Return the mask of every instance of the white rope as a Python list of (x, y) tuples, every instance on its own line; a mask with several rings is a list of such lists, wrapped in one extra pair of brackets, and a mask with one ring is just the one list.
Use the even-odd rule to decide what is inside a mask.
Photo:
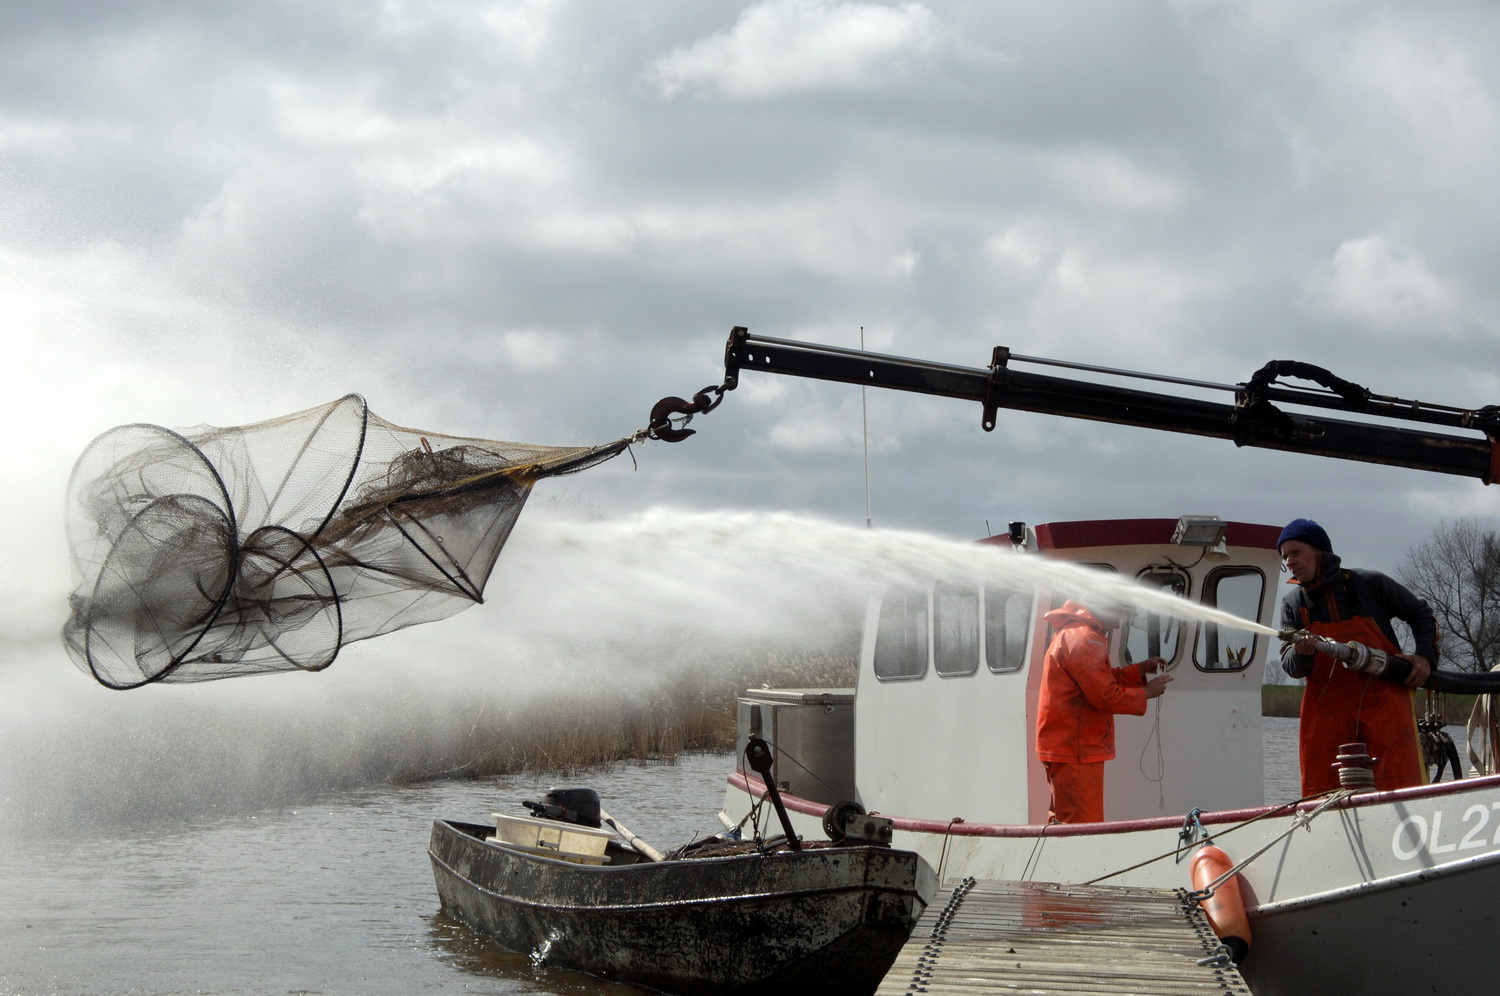
[[(1138, 769), (1143, 776), (1157, 785), (1159, 809), (1165, 809), (1164, 784), (1164, 750), (1161, 737), (1161, 716), (1165, 695), (1156, 696), (1152, 729), (1138, 759)], [(1154, 742), (1156, 749), (1157, 773), (1154, 777), (1146, 769), (1145, 759)]]

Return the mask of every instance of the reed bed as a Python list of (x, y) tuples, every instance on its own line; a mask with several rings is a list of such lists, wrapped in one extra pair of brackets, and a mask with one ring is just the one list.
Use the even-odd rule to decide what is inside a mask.
[[(1264, 685), (1262, 689), (1262, 714), (1266, 716), (1285, 717), (1295, 717), (1299, 716), (1303, 685)], [(1445, 725), (1465, 725), (1472, 711), (1475, 696), (1452, 694), (1438, 694), (1436, 698)], [(1426, 693), (1418, 692), (1415, 704), (1416, 713), (1419, 717), (1426, 712)]]
[(406, 781), (436, 778), (476, 778), (518, 773), (572, 775), (624, 760), (671, 764), (685, 752), (733, 750), (736, 742), (736, 695), (750, 687), (852, 687), (857, 666), (853, 657), (790, 653), (775, 653), (722, 662), (645, 687), (603, 688), (590, 692), (558, 691), (532, 697), (520, 705), (497, 710), (478, 705), (435, 764), (403, 773)]

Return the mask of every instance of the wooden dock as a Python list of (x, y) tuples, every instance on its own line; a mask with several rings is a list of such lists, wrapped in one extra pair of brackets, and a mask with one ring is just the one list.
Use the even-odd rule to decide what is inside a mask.
[(967, 879), (955, 885), (945, 907), (930, 906), (878, 990), (878, 994), (943, 993), (1151, 994), (1250, 994), (1238, 970), (1220, 953), (1218, 941), (1199, 908), (1184, 908), (1185, 890), (1070, 885), (1024, 882), (983, 882)]

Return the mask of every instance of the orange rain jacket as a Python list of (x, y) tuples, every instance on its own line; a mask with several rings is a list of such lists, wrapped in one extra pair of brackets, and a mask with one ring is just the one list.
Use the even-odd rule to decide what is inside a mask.
[(1116, 668), (1110, 666), (1105, 631), (1085, 607), (1071, 599), (1043, 616), (1055, 631), (1046, 653), (1041, 683), (1036, 742), (1038, 758), (1045, 762), (1086, 763), (1107, 761), (1115, 757), (1113, 714), (1145, 715), (1147, 704), (1145, 678), (1137, 664)]

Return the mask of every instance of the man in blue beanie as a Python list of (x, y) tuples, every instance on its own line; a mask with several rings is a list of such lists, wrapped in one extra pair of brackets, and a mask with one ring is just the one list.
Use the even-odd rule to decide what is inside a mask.
[[(1410, 662), (1413, 667), (1405, 685), (1350, 669), (1316, 650), (1316, 642), (1308, 637), (1282, 647), (1280, 663), (1289, 676), (1308, 679), (1301, 705), (1299, 753), (1303, 796), (1313, 795), (1340, 787), (1333, 765), (1341, 744), (1363, 742), (1375, 759), (1376, 789), (1385, 790), (1427, 783), (1426, 770), (1413, 711), (1413, 690), (1425, 681), (1438, 660), (1436, 619), (1428, 603), (1383, 573), (1343, 567), (1325, 530), (1316, 521), (1298, 518), (1285, 526), (1277, 545), (1294, 587), (1282, 601), (1282, 629), (1304, 630), (1337, 642), (1359, 642)], [(1411, 628), (1416, 652), (1401, 652), (1391, 619), (1400, 618)]]

